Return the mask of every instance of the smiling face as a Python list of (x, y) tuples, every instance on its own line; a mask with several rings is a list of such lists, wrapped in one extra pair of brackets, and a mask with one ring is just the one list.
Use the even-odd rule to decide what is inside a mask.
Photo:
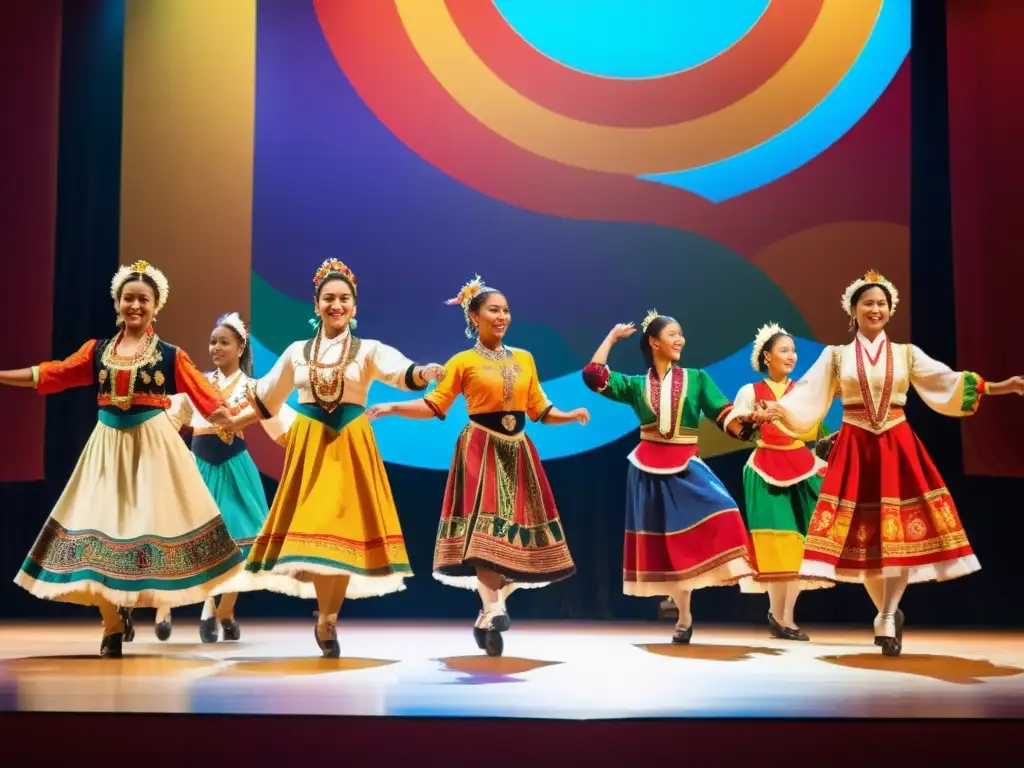
[(339, 277), (330, 277), (320, 284), (317, 297), (314, 301), (314, 308), (316, 313), (320, 318), (327, 336), (334, 337), (348, 328), (350, 321), (356, 316), (356, 305), (355, 296), (352, 288), (347, 281)]
[(867, 336), (874, 337), (883, 330), (889, 319), (891, 311), (888, 297), (883, 289), (877, 286), (873, 286), (863, 290), (857, 299), (854, 310), (857, 325), (861, 332)]
[(675, 362), (679, 361), (685, 342), (680, 326), (677, 322), (673, 321), (666, 324), (658, 333), (656, 337), (650, 337), (649, 342), (654, 358)]
[(780, 380), (790, 375), (797, 361), (797, 357), (794, 339), (787, 335), (781, 335), (768, 345), (762, 354), (767, 367), (769, 376), (774, 380)]
[(244, 351), (244, 344), (233, 329), (223, 326), (217, 326), (211, 333), (209, 345), (209, 352), (215, 367), (225, 373), (231, 373), (239, 367), (239, 362)]
[(503, 294), (496, 292), (491, 292), (484, 297), (477, 308), (470, 310), (471, 321), (476, 328), (481, 342), (486, 345), (501, 343), (511, 323), (511, 316), (509, 306), (506, 298)]
[(142, 332), (151, 324), (154, 315), (156, 304), (156, 292), (154, 288), (142, 279), (137, 278), (126, 282), (121, 287), (118, 305), (118, 311), (123, 319), (126, 330), (134, 332)]

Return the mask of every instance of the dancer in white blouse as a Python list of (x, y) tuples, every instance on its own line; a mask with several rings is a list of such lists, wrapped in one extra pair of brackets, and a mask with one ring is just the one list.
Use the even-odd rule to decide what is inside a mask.
[(903, 616), (898, 604), (908, 583), (950, 580), (980, 569), (945, 483), (906, 419), (903, 408), (911, 385), (931, 409), (953, 418), (973, 415), (983, 395), (1024, 394), (1024, 378), (1018, 376), (993, 384), (970, 372), (956, 372), (913, 345), (892, 343), (883, 329), (900, 301), (896, 288), (873, 269), (848, 287), (841, 302), (857, 332), (852, 343), (827, 348), (796, 386), (777, 401), (760, 403), (760, 415), (794, 436), (807, 432), (821, 421), (835, 396), (842, 397), (843, 424), (828, 459), (828, 468), (808, 530), (801, 576), (864, 583), (879, 611), (874, 623), (875, 642), (886, 656), (901, 653)]

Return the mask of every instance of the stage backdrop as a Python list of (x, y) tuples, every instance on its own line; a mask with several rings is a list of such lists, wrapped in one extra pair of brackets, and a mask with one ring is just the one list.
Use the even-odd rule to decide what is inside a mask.
[[(209, 329), (218, 314), (234, 309), (251, 318), (257, 373), (265, 372), (288, 343), (309, 336), (313, 271), (328, 256), (346, 260), (359, 278), (359, 334), (391, 343), (418, 361), (443, 361), (467, 345), (461, 312), (442, 304), (476, 273), (508, 294), (514, 319), (509, 341), (534, 352), (547, 393), (562, 407), (586, 405), (594, 415), (590, 426), (530, 430), (543, 458), (554, 459), (591, 451), (635, 430), (633, 415), (585, 391), (578, 373), (613, 323), (640, 319), (652, 307), (678, 317), (687, 337), (686, 364), (707, 368), (728, 394), (755, 377), (747, 362), (753, 333), (763, 322), (778, 321), (799, 338), (802, 371), (822, 347), (849, 337), (838, 300), (847, 282), (873, 266), (902, 286), (908, 285), (910, 0), (746, 2), (725, 10), (714, 0), (673, 4), (575, 0), (259, 0), (128, 0), (126, 33), (121, 261), (148, 257), (168, 271), (175, 295), (160, 323), (160, 331), (204, 363)], [(443, 471), (463, 417), (457, 409), (446, 422), (383, 421), (376, 428), (386, 462)], [(281, 450), (254, 432), (254, 452), (264, 473), (278, 475)], [(712, 456), (740, 449), (740, 445), (706, 430), (703, 453)], [(642, 365), (635, 343), (614, 354), (612, 365), (634, 372)], [(909, 338), (907, 300), (893, 321), (894, 337)], [(380, 385), (371, 402), (400, 396)]]

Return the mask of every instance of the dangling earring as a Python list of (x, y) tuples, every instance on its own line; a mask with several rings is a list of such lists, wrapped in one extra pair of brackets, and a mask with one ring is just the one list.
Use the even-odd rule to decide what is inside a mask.
[(855, 316), (851, 315), (848, 326), (850, 332), (855, 332), (857, 325)]
[(119, 310), (118, 312), (117, 310), (115, 323), (117, 328), (121, 328), (124, 324), (124, 319)]

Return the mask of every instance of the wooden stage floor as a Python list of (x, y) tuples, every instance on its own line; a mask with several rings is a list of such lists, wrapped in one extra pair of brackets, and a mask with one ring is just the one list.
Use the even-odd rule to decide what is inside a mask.
[(885, 658), (871, 642), (870, 629), (808, 627), (813, 643), (789, 643), (767, 639), (765, 629), (697, 627), (691, 647), (669, 645), (670, 624), (620, 625), (517, 622), (505, 636), (505, 656), (490, 659), (474, 647), (469, 624), (339, 623), (342, 659), (321, 660), (312, 638), (312, 622), (245, 622), (240, 643), (200, 644), (195, 620), (176, 620), (173, 638), (162, 644), (153, 636), (152, 612), (139, 612), (136, 638), (121, 661), (96, 658), (100, 631), (98, 623), (0, 625), (0, 712), (105, 712), (182, 714), (403, 716), (437, 718), (535, 718), (567, 720), (657, 718), (1015, 718), (1024, 717), (1024, 637), (1008, 633), (907, 631), (901, 658)]

